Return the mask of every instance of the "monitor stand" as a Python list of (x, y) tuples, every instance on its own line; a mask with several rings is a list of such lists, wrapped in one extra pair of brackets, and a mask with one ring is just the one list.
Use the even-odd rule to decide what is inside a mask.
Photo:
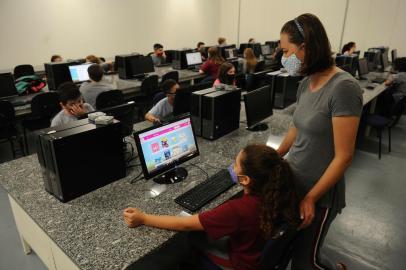
[(154, 178), (153, 181), (159, 184), (173, 184), (179, 182), (183, 180), (187, 177), (188, 173), (186, 169), (182, 167), (177, 167), (169, 171)]
[(265, 123), (259, 123), (259, 124), (252, 126), (254, 127), (248, 128), (247, 129), (247, 130), (255, 132), (260, 131), (264, 131), (268, 129), (268, 125)]

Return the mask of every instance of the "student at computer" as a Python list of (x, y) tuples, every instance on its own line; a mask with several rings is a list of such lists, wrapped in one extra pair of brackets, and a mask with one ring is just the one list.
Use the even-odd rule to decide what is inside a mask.
[(385, 85), (388, 86), (393, 86), (393, 91), (392, 95), (395, 101), (399, 101), (402, 97), (406, 96), (406, 57), (400, 57), (395, 60), (395, 68), (398, 72), (398, 74), (394, 74), (389, 76), (389, 78), (385, 81)]
[(225, 60), (220, 55), (217, 47), (210, 47), (208, 51), (209, 57), (207, 61), (202, 65), (198, 73), (205, 74), (209, 77), (214, 80), (217, 79), (218, 75), (218, 71), (220, 66)]
[(63, 58), (59, 55), (52, 55), (51, 57), (51, 61), (52, 63), (56, 63), (63, 62)]
[(88, 113), (94, 111), (94, 109), (89, 103), (84, 103), (83, 98), (76, 84), (69, 82), (65, 82), (58, 87), (58, 91), (60, 103), (62, 110), (52, 119), (51, 123), (51, 127), (65, 124), (76, 120), (83, 115)]
[(106, 91), (115, 89), (116, 88), (112, 85), (102, 81), (104, 72), (102, 67), (98, 64), (93, 64), (88, 67), (88, 71), (90, 82), (85, 82), (81, 85), (79, 89), (85, 101), (93, 107), (96, 108), (96, 99), (99, 94)]
[(102, 68), (105, 73), (113, 69), (113, 65), (112, 62), (105, 62), (103, 61), (98, 57), (94, 55), (89, 55), (85, 57), (86, 63), (90, 63), (99, 64)]
[(300, 226), (301, 236), (295, 241), (292, 262), (292, 270), (323, 269), (346, 270), (345, 265), (341, 263), (335, 264), (327, 257), (321, 255), (321, 247), (330, 226), (336, 217), (345, 206), (345, 194), (344, 173), (351, 163), (353, 157), (357, 132), (363, 106), (362, 91), (356, 80), (348, 73), (335, 66), (330, 44), (327, 34), (323, 25), (317, 17), (311, 14), (304, 14), (286, 23), (281, 30), (281, 47), (284, 53), (282, 62), (286, 70), (290, 73), (298, 73), (306, 77), (300, 83), (297, 93), (297, 106), (293, 116), (293, 121), (283, 141), (277, 150), (282, 157), (289, 153), (287, 159), (293, 171), (295, 184), (301, 201), (300, 210), (302, 221)]
[(257, 43), (256, 42), (254, 38), (250, 38), (248, 41), (249, 44)]
[(349, 42), (343, 46), (342, 50), (342, 54), (347, 56), (351, 56), (356, 50), (356, 43), (354, 42)]
[(219, 37), (218, 40), (218, 44), (219, 46), (223, 46), (227, 45), (226, 40), (227, 39), (223, 37)]
[(215, 81), (213, 85), (214, 86), (222, 84), (235, 86), (236, 84), (235, 77), (236, 71), (234, 65), (228, 62), (225, 62), (220, 66), (219, 71), (218, 77)]
[[(214, 253), (207, 251), (214, 246), (207, 243), (202, 243), (198, 245), (213, 263), (237, 270), (248, 270), (259, 269), (261, 252), (267, 240), (275, 237), (275, 231), (280, 224), (290, 224), (295, 228), (299, 222), (298, 209), (298, 203), (292, 180), (291, 170), (287, 162), (281, 158), (273, 148), (260, 144), (256, 145), (249, 145), (240, 151), (235, 160), (234, 167), (238, 183), (243, 187), (244, 193), (242, 197), (228, 201), (214, 209), (187, 217), (173, 216), (159, 216), (147, 214), (136, 208), (126, 208), (123, 214), (126, 224), (130, 227), (137, 227), (143, 225), (164, 229), (180, 231), (204, 231), (210, 240), (217, 240), (224, 237), (229, 237), (228, 241), (216, 242), (225, 244)], [(218, 260), (215, 258), (223, 258)]]
[(249, 74), (254, 73), (258, 62), (252, 49), (253, 48), (247, 48), (244, 50), (243, 57), (244, 57), (242, 60), (242, 70), (244, 74)]
[(166, 63), (166, 55), (161, 44), (157, 43), (153, 45), (154, 52), (150, 55), (152, 59), (155, 66), (158, 66), (162, 64)]
[(195, 50), (196, 52), (200, 52), (203, 61), (206, 61), (207, 57), (205, 50), (205, 43), (200, 41), (201, 42), (198, 42)]
[(166, 98), (161, 99), (145, 116), (145, 119), (149, 121), (154, 123), (158, 123), (162, 120), (172, 115), (173, 111), (173, 108), (176, 92), (179, 87), (179, 86), (175, 80), (169, 79), (165, 81), (164, 81), (161, 86), (163, 91), (166, 95)]

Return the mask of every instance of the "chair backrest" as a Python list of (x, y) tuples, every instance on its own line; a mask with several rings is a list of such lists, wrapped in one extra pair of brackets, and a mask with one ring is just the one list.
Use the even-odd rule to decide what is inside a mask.
[(152, 102), (152, 106), (155, 106), (158, 102), (166, 97), (166, 94), (164, 92), (160, 91), (161, 92), (156, 93), (153, 98)]
[(400, 99), (401, 100), (396, 101), (393, 107), (392, 108), (391, 115), (392, 121), (390, 125), (390, 127), (392, 127), (396, 125), (400, 119), (402, 115), (405, 110), (406, 104), (406, 96), (405, 96)]
[(115, 106), (120, 105), (125, 103), (124, 96), (121, 90), (111, 90), (110, 91), (106, 91), (99, 94), (96, 98), (96, 109), (100, 110), (101, 109)]
[(31, 102), (31, 106), (32, 116), (40, 118), (50, 119), (61, 110), (61, 108), (59, 104), (59, 98), (58, 93), (54, 92), (45, 92), (47, 93), (42, 93), (37, 95), (33, 98)]
[(167, 80), (170, 79), (172, 79), (176, 81), (177, 83), (179, 80), (179, 72), (177, 71), (172, 71), (168, 72), (162, 76), (162, 80), (161, 81), (162, 83)]
[(0, 130), (3, 130), (11, 126), (14, 126), (15, 124), (15, 113), (14, 106), (8, 101), (4, 100), (0, 100)]
[(261, 257), (261, 269), (266, 270), (281, 270), (286, 268), (291, 258), (293, 249), (293, 242), (296, 237), (298, 233), (297, 228), (287, 223), (285, 223), (277, 229), (273, 236), (266, 244), (262, 252)]
[(145, 96), (150, 99), (151, 103), (154, 96), (158, 91), (159, 93), (158, 76), (156, 75), (151, 75), (142, 81), (141, 88), (141, 93)]
[(33, 75), (35, 74), (34, 69), (32, 65), (27, 64), (25, 65), (19, 65), (14, 68), (14, 78), (17, 79), (20, 77), (24, 76)]

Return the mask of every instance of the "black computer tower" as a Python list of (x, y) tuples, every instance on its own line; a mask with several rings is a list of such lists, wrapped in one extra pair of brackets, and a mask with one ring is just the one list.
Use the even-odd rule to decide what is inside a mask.
[(207, 89), (196, 91), (191, 94), (191, 102), (190, 100), (191, 106), (191, 116), (195, 134), (197, 136), (202, 136), (202, 109), (201, 111), (202, 105), (202, 98), (204, 95), (217, 91), (213, 88), (208, 88), (210, 89)]
[(124, 155), (122, 138), (120, 133), (121, 125), (119, 121), (115, 120), (112, 124), (104, 126), (97, 126), (91, 123), (80, 125), (80, 123), (75, 127), (69, 126), (64, 130), (62, 126), (55, 132), (48, 132), (39, 136), (40, 143), (38, 145), (41, 147), (42, 157), (39, 157), (44, 178), (44, 183), (46, 190), (62, 202), (66, 202), (106, 185), (125, 176), (126, 170)]
[(191, 49), (185, 49), (181, 50), (175, 50), (173, 53), (172, 58), (173, 56), (172, 62), (172, 66), (173, 68), (178, 70), (183, 69), (187, 69), (188, 65), (187, 66), (186, 54), (189, 53), (190, 53), (194, 51)]
[(74, 65), (76, 63), (61, 62), (63, 63), (45, 63), (44, 66), (47, 79), (48, 89), (51, 90), (57, 90), (60, 84), (64, 83), (65, 82), (71, 82), (72, 80), (70, 75), (69, 68), (70, 65)]
[(117, 67), (117, 71), (120, 79), (132, 79), (134, 74), (133, 69), (133, 63), (137, 58), (142, 57), (140, 54), (130, 54), (126, 55), (119, 55), (115, 56), (115, 64)]
[(201, 109), (202, 119), (202, 137), (208, 139), (213, 140), (221, 137), (232, 131), (239, 129), (241, 100), (241, 89), (236, 90), (226, 91), (218, 91), (206, 94), (207, 95), (202, 96), (202, 105)]
[(304, 78), (301, 76), (290, 76), (286, 73), (281, 73), (283, 74), (268, 75), (268, 79), (269, 83), (270, 83), (273, 107), (282, 109), (290, 105), (296, 101), (297, 97), (297, 91), (300, 81)]

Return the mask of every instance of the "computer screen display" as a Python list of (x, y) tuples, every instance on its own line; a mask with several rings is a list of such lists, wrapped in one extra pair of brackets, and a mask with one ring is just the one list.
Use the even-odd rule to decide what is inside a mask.
[(202, 60), (201, 53), (199, 52), (195, 52), (191, 53), (187, 53), (186, 55), (187, 65), (190, 66), (201, 64), (202, 64)]
[(360, 59), (359, 58), (358, 65), (358, 76), (361, 77), (364, 75), (369, 73), (367, 60), (364, 58)]
[(89, 66), (93, 64), (91, 62), (90, 64), (76, 65), (69, 66), (69, 71), (73, 82), (82, 82), (87, 81), (89, 80), (88, 69)]
[(167, 171), (184, 162), (200, 154), (199, 152), (194, 133), (190, 116), (187, 115), (174, 120), (166, 125), (151, 128), (135, 133), (134, 136), (140, 158), (141, 164), (145, 178), (148, 179), (154, 176)]
[(150, 56), (141, 56), (132, 58), (131, 57), (132, 76), (137, 75), (149, 73), (154, 72), (155, 70), (152, 59)]
[(261, 45), (261, 51), (262, 55), (270, 55), (271, 53), (271, 47), (268, 45)]
[(19, 95), (18, 94), (16, 87), (15, 87), (13, 75), (10, 73), (1, 73), (0, 76), (0, 98), (15, 96)]
[(252, 91), (244, 95), (244, 100), (247, 120), (247, 124), (248, 128), (254, 127), (254, 126), (273, 114), (272, 101), (271, 93), (269, 84), (268, 85)]

